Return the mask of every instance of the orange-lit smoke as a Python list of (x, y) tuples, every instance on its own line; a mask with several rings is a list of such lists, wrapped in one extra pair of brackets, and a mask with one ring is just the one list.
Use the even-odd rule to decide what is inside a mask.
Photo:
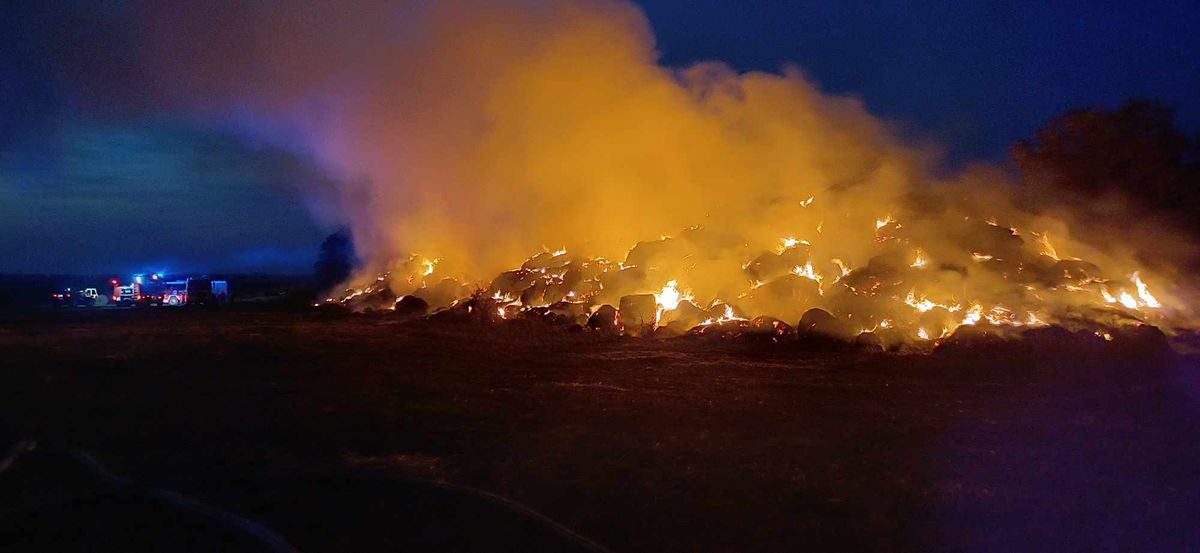
[[(367, 268), (358, 280), (373, 282), (383, 272), (397, 296), (451, 277), (469, 288), (484, 287), (537, 252), (565, 249), (564, 259), (625, 261), (634, 244), (672, 235), (666, 246), (643, 246), (637, 282), (592, 292), (594, 303), (617, 303), (619, 293), (656, 293), (672, 280), (703, 306), (717, 300), (736, 304), (741, 312), (793, 319), (806, 307), (822, 307), (839, 315), (858, 314), (863, 330), (902, 317), (916, 330), (925, 311), (904, 302), (956, 308), (921, 333), (940, 335), (945, 327), (992, 316), (1007, 320), (1051, 320), (1081, 305), (1108, 306), (1102, 295), (1151, 290), (1159, 307), (1133, 302), (1136, 316), (1190, 318), (1172, 274), (1146, 272), (1138, 244), (1091, 244), (1061, 219), (1015, 209), (1005, 174), (983, 166), (949, 178), (934, 178), (934, 154), (905, 145), (855, 98), (822, 94), (797, 68), (740, 74), (716, 61), (676, 70), (658, 65), (652, 31), (638, 7), (622, 1), (529, 1), (503, 4), (463, 1), (428, 3), (320, 2), (285, 8), (239, 3), (198, 18), (205, 33), (223, 33), (220, 52), (190, 41), (197, 33), (187, 27), (196, 14), (152, 12), (164, 56), (153, 70), (194, 109), (236, 111), (276, 126), (278, 136), (298, 135), (342, 184), (321, 196), (352, 229)], [(874, 294), (888, 297), (899, 307), (879, 308)]]

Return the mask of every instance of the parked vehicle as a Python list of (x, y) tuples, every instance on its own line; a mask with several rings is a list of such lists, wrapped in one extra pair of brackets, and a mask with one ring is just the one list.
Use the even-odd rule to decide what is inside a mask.
[(191, 278), (186, 281), (186, 288), (185, 303), (197, 305), (216, 305), (228, 303), (228, 282), (223, 280), (214, 280), (206, 278)]
[(70, 306), (74, 304), (74, 292), (70, 288), (55, 292), (50, 296), (55, 305), (62, 307)]
[(100, 299), (100, 294), (96, 288), (86, 288), (79, 291), (75, 296), (75, 305), (82, 307), (86, 306), (88, 307), (96, 305), (101, 302)]
[(133, 285), (118, 285), (120, 284), (114, 286), (114, 290), (112, 300), (117, 306), (126, 307), (133, 306), (137, 299), (137, 294)]
[(107, 303), (107, 298), (102, 302), (100, 300), (100, 294), (96, 288), (87, 288), (80, 290), (75, 290), (67, 288), (51, 294), (51, 298), (56, 305), (66, 307), (89, 307), (100, 303)]
[(116, 279), (112, 280), (114, 287), (112, 301), (121, 306), (157, 306), (162, 305), (174, 307), (189, 305), (215, 305), (227, 303), (229, 299), (229, 287), (227, 281), (203, 277), (168, 280), (161, 274), (142, 275), (138, 274), (133, 276), (133, 282), (128, 285), (120, 285)]

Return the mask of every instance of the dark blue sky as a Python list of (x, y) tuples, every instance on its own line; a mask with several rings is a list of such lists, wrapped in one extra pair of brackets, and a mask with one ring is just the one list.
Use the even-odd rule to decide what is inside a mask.
[(706, 58), (725, 60), (740, 69), (771, 69), (792, 61), (797, 64), (826, 91), (853, 94), (864, 99), (871, 112), (896, 121), (920, 135), (937, 138), (956, 161), (976, 157), (1002, 158), (1010, 142), (1030, 135), (1045, 120), (1068, 109), (1096, 105), (1114, 106), (1131, 97), (1153, 97), (1177, 108), (1180, 120), (1194, 130), (1200, 119), (1200, 1), (945, 1), (941, 0), (796, 2), (788, 1), (647, 0), (642, 2), (655, 28), (666, 64), (679, 64)]
[[(787, 62), (798, 65), (827, 92), (858, 95), (872, 112), (895, 123), (911, 135), (941, 143), (952, 163), (980, 158), (1003, 160), (1008, 144), (1030, 134), (1048, 118), (1070, 108), (1094, 105), (1115, 106), (1128, 97), (1155, 97), (1176, 108), (1183, 128), (1194, 131), (1200, 126), (1200, 1), (985, 2), (916, 0), (907, 2), (643, 0), (666, 65), (683, 65), (700, 60), (722, 60), (739, 69), (775, 70)], [(84, 102), (65, 76), (72, 60), (97, 55), (86, 46), (93, 41), (120, 45), (129, 3), (122, 0), (94, 0), (51, 3), (9, 2), (0, 21), (0, 272), (99, 272), (145, 270), (307, 271), (331, 222), (314, 222), (294, 190), (298, 181), (320, 178), (308, 163), (267, 147), (252, 145), (163, 116), (128, 118), (121, 110)], [(122, 70), (121, 48), (109, 48), (110, 68), (118, 76)]]

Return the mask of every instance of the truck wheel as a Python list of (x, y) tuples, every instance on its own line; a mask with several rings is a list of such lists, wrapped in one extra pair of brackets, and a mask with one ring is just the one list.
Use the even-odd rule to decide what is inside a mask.
[(170, 296), (167, 300), (167, 304), (172, 306), (176, 306), (180, 305), (180, 299), (176, 296)]

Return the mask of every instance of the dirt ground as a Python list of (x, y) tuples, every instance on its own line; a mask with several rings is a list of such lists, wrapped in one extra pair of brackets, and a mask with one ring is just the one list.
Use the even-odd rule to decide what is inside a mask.
[(758, 340), (611, 338), (517, 325), (498, 328), (324, 313), (160, 310), (33, 314), (0, 318), (0, 436), (36, 439), (40, 448), (85, 451), (117, 474), (182, 493), (259, 521), (304, 551), (471, 549), (434, 532), (482, 535), (487, 524), (519, 534), (519, 527), (487, 521), (421, 487), (434, 482), (493, 494), (529, 508), (612, 551), (1200, 551), (1200, 382), (1193, 357), (1162, 359), (1098, 349), (1082, 351), (1060, 344), (912, 355), (882, 354)]

